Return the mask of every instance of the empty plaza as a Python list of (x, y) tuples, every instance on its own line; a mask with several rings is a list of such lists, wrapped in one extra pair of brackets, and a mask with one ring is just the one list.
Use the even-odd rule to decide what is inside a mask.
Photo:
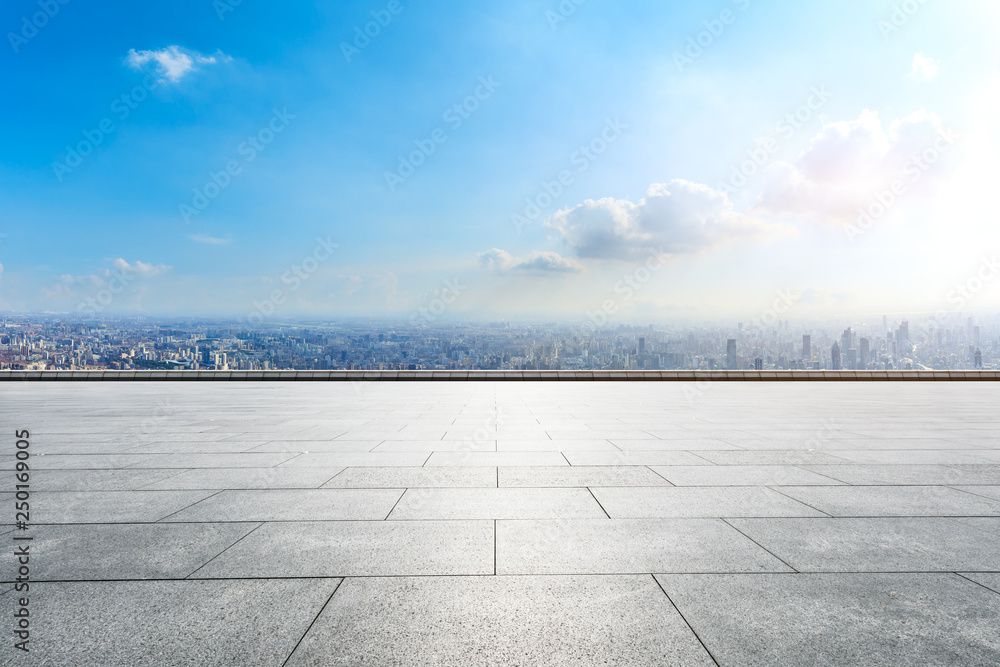
[[(1000, 385), (990, 382), (699, 383), (649, 382), (124, 382), (0, 383), (5, 440), (3, 448), (1, 595), (6, 624), (0, 662), (12, 665), (907, 665), (1000, 665)], [(30, 521), (16, 525), (15, 468), (20, 459), (30, 468)], [(14, 614), (30, 596), (30, 654), (13, 648)], [(17, 544), (30, 544), (30, 592), (18, 591)]]

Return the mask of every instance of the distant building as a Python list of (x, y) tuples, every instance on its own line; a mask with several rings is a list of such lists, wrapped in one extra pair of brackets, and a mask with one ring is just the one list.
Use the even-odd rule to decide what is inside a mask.
[(737, 370), (736, 343), (738, 342), (734, 339), (728, 339), (727, 344), (727, 370)]
[(975, 368), (979, 370), (983, 369), (982, 354), (981, 350), (976, 349), (974, 356), (974, 360)]
[(758, 357), (754, 359), (754, 369), (757, 371), (762, 371), (763, 369), (763, 359), (762, 359)]
[(811, 335), (803, 335), (802, 340), (802, 356), (803, 360), (807, 361), (811, 359), (812, 355), (811, 350)]
[(901, 322), (901, 324), (896, 333), (896, 341), (908, 341), (909, 339), (908, 321)]
[(837, 371), (842, 370), (840, 346), (835, 342), (834, 343), (831, 350), (832, 370)]
[(851, 348), (847, 350), (847, 368), (850, 370), (858, 370), (858, 352), (856, 348)]
[(863, 370), (867, 369), (870, 362), (870, 341), (866, 338), (862, 338), (860, 341), (860, 348), (859, 353), (860, 357), (858, 361), (858, 369)]

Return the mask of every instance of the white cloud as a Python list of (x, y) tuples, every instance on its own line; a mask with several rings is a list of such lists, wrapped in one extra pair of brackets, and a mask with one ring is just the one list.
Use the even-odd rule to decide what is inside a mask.
[(196, 234), (189, 236), (189, 239), (198, 243), (213, 245), (223, 245), (231, 243), (231, 238), (219, 238), (210, 236), (208, 235)]
[[(930, 192), (930, 187), (944, 174), (942, 155), (949, 150), (956, 136), (946, 130), (938, 117), (923, 110), (893, 121), (886, 130), (877, 112), (865, 109), (856, 120), (826, 124), (794, 164), (777, 162), (767, 170), (765, 188), (756, 205), (762, 210), (833, 223), (853, 222), (858, 217), (858, 209), (868, 205), (896, 181), (909, 186), (919, 179), (921, 192)], [(935, 159), (929, 162), (924, 155), (929, 155)]]
[(494, 248), (477, 256), (481, 267), (487, 270), (498, 272), (519, 271), (528, 271), (540, 273), (574, 273), (582, 271), (584, 267), (574, 260), (562, 257), (557, 253), (549, 251), (534, 251), (524, 258), (515, 257), (501, 249)]
[(911, 75), (915, 80), (922, 82), (933, 82), (937, 77), (940, 70), (940, 61), (936, 61), (932, 58), (924, 56), (920, 54), (916, 54), (913, 59)]
[(559, 211), (545, 225), (556, 231), (580, 258), (628, 259), (646, 256), (650, 250), (671, 254), (692, 254), (738, 239), (758, 236), (768, 228), (764, 223), (744, 214), (736, 212), (727, 195), (704, 185), (682, 180), (673, 180), (668, 183), (651, 185), (644, 198), (637, 203), (609, 198), (587, 201), (576, 207)]
[(128, 66), (136, 70), (140, 70), (150, 64), (155, 64), (157, 75), (162, 79), (177, 83), (187, 74), (197, 69), (199, 65), (214, 64), (220, 61), (224, 62), (232, 59), (220, 51), (210, 56), (205, 56), (197, 52), (182, 48), (176, 45), (172, 45), (160, 50), (130, 50), (125, 61)]
[[(114, 267), (123, 274), (137, 276), (145, 278), (153, 277), (169, 271), (172, 267), (165, 265), (153, 265), (138, 261), (133, 264), (129, 264), (126, 260), (119, 258), (113, 262)], [(112, 273), (109, 269), (104, 271), (105, 277), (111, 277)]]

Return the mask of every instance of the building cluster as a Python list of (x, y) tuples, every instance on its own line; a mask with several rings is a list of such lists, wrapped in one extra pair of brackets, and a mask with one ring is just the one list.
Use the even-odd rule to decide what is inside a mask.
[(534, 370), (807, 369), (938, 370), (995, 369), (1000, 367), (1000, 326), (979, 324), (970, 319), (957, 323), (882, 321), (874, 325), (859, 322), (843, 330), (836, 322), (780, 323), (764, 330), (738, 324), (584, 326), (558, 323), (538, 324), (504, 322), (415, 324), (377, 321), (308, 322), (254, 326), (191, 319), (171, 320), (132, 317), (74, 320), (54, 316), (0, 315), (0, 369), (75, 370), (97, 369), (314, 370)]

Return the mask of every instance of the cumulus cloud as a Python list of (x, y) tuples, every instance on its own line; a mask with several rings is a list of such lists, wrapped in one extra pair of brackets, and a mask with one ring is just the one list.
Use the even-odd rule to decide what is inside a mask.
[(768, 228), (762, 222), (735, 210), (727, 195), (704, 185), (682, 180), (673, 180), (667, 183), (653, 184), (638, 203), (610, 198), (588, 200), (578, 206), (557, 212), (545, 225), (557, 232), (580, 258), (629, 259), (647, 255), (651, 249), (666, 254), (693, 254), (738, 239), (757, 236)]
[(930, 82), (936, 79), (940, 70), (940, 62), (917, 53), (914, 57), (912, 64), (911, 76), (916, 80), (922, 82)]
[(208, 235), (196, 234), (189, 236), (189, 239), (198, 243), (212, 245), (223, 245), (231, 243), (231, 238), (219, 238), (210, 236)]
[(927, 191), (944, 173), (942, 157), (959, 137), (945, 128), (938, 117), (923, 110), (893, 121), (885, 129), (877, 111), (865, 110), (856, 120), (826, 124), (794, 164), (782, 162), (775, 163), (767, 170), (765, 188), (758, 201), (758, 209), (833, 223), (845, 223), (857, 218), (858, 210), (874, 201), (880, 192), (897, 183), (903, 184), (904, 190), (920, 179), (922, 191)]
[(177, 83), (187, 74), (197, 69), (201, 65), (211, 64), (232, 59), (220, 51), (213, 55), (208, 56), (177, 46), (173, 45), (159, 50), (130, 50), (125, 61), (128, 66), (136, 70), (141, 70), (150, 65), (154, 66), (160, 79)]
[(557, 253), (549, 251), (535, 251), (524, 257), (516, 257), (501, 249), (494, 248), (477, 256), (481, 267), (487, 270), (498, 272), (525, 271), (540, 273), (574, 273), (582, 271), (583, 267), (574, 260), (562, 257)]
[[(153, 277), (169, 271), (172, 267), (165, 265), (153, 265), (138, 261), (132, 264), (121, 258), (117, 258), (113, 264), (115, 269), (123, 273), (145, 278)], [(106, 269), (105, 276), (110, 277), (112, 272)]]

